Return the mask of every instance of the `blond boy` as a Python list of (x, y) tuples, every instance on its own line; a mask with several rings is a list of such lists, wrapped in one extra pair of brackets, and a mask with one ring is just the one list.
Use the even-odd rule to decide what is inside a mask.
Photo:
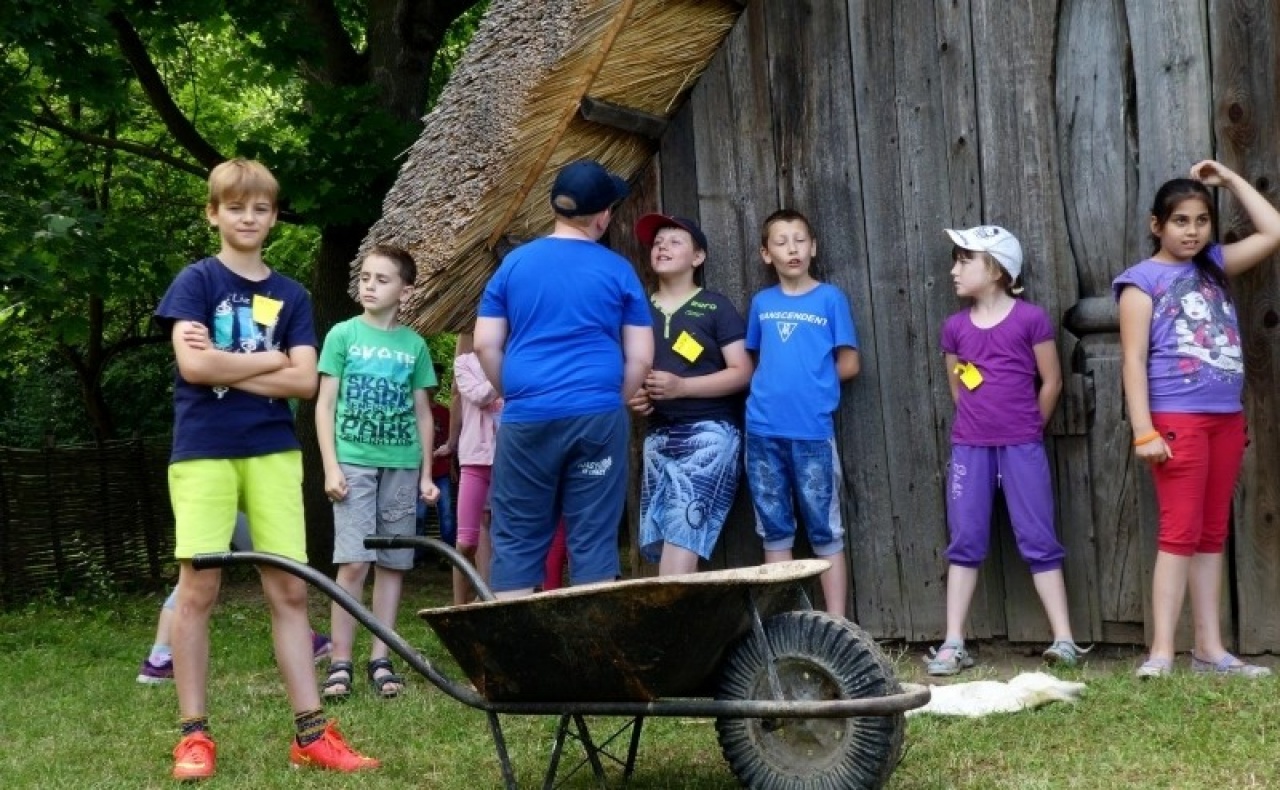
[[(173, 778), (185, 780), (207, 779), (215, 774), (216, 746), (207, 734), (208, 620), (219, 590), (219, 570), (194, 570), (190, 559), (198, 553), (225, 551), (239, 509), (247, 515), (255, 549), (306, 562), (301, 453), (287, 399), (312, 397), (317, 389), (316, 342), (309, 297), (301, 285), (266, 266), (261, 248), (277, 219), (278, 184), (269, 171), (257, 162), (238, 159), (219, 164), (210, 174), (206, 216), (221, 238), (219, 254), (190, 264), (173, 280), (154, 316), (170, 333), (176, 360), (174, 441), (168, 477), (176, 530), (175, 555), (180, 565), (172, 650), (182, 738), (174, 752)], [(261, 568), (261, 582), (270, 608), (276, 658), (294, 714), (297, 733), (289, 752), (292, 763), (346, 771), (375, 767), (378, 762), (354, 752), (323, 714), (313, 674), (304, 582), (280, 569)]]

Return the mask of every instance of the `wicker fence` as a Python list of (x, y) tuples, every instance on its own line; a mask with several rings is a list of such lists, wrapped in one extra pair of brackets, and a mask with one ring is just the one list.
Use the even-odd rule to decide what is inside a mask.
[(67, 593), (97, 589), (134, 589), (162, 584), (174, 575), (171, 568), (173, 524), (167, 491), (166, 470), (171, 441), (167, 436), (76, 446), (50, 446), (43, 449), (0, 448), (0, 604), (9, 605), (48, 591)]

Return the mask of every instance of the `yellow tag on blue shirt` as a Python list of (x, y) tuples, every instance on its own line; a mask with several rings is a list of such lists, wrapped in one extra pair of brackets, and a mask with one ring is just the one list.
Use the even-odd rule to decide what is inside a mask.
[(705, 348), (686, 331), (682, 331), (671, 348), (678, 354), (690, 362), (695, 362)]
[(978, 387), (983, 381), (983, 377), (977, 368), (971, 362), (957, 364), (954, 371), (966, 388), (972, 391)]
[(254, 295), (252, 302), (252, 318), (254, 323), (269, 327), (274, 326), (283, 307), (283, 301), (260, 295)]

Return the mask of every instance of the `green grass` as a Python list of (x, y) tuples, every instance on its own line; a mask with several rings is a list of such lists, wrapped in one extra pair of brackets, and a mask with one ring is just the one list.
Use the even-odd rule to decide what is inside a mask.
[[(1280, 684), (1274, 679), (1259, 681), (1204, 679), (1180, 673), (1169, 679), (1142, 683), (1131, 677), (1131, 661), (1095, 663), (1071, 676), (1088, 682), (1085, 700), (1077, 705), (1054, 704), (1034, 712), (967, 720), (916, 717), (909, 721), (906, 753), (890, 788), (1245, 788), (1278, 786), (1280, 774)], [(176, 703), (172, 686), (144, 687), (134, 683), (137, 666), (149, 645), (161, 596), (115, 598), (91, 603), (47, 600), (0, 614), (0, 788), (168, 788), (169, 753), (175, 742)], [(415, 675), (403, 699), (376, 700), (362, 681), (351, 701), (329, 707), (354, 744), (384, 761), (376, 777), (319, 776), (289, 769), (286, 751), (293, 724), (270, 654), (268, 621), (255, 584), (230, 583), (214, 619), (210, 690), (212, 727), (219, 746), (219, 774), (212, 786), (270, 788), (314, 787), (485, 788), (501, 786), (498, 765), (483, 715), (449, 699)], [(736, 784), (720, 754), (711, 721), (667, 718), (647, 721), (632, 788), (731, 788)], [(522, 785), (539, 788), (553, 734), (554, 718), (504, 717), (508, 746)], [(443, 601), (443, 572), (416, 571), (406, 592), (405, 613)], [(428, 628), (407, 614), (399, 630), (434, 661), (453, 669)], [(327, 623), (327, 607), (317, 594), (313, 599), (313, 623)], [(903, 675), (917, 675), (918, 658), (907, 654), (898, 660)], [(566, 784), (573, 789), (596, 786), (584, 774)], [(366, 650), (367, 635), (362, 634), (356, 650)]]

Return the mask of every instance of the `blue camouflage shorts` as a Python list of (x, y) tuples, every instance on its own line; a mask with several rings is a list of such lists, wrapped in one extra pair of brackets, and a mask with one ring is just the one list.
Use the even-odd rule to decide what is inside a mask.
[(652, 428), (644, 439), (644, 474), (641, 487), (639, 544), (642, 555), (649, 562), (659, 562), (663, 543), (669, 543), (691, 551), (706, 559), (710, 557), (735, 497), (740, 469), (741, 430), (725, 421), (706, 420)]

